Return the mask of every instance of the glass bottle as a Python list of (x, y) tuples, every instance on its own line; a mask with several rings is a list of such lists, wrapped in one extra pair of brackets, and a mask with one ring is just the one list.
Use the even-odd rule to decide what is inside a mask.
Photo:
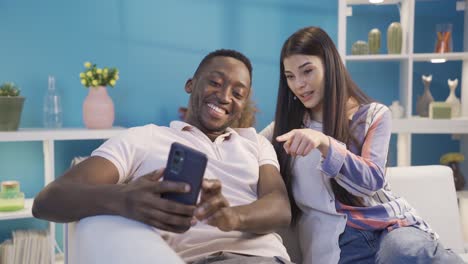
[(55, 85), (55, 78), (52, 76), (48, 76), (48, 89), (44, 97), (43, 116), (44, 127), (49, 128), (58, 128), (62, 127), (62, 110), (61, 99), (57, 89)]

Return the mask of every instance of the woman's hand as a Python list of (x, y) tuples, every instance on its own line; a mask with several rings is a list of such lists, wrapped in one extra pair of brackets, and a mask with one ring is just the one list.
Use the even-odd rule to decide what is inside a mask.
[(289, 154), (294, 157), (297, 156), (305, 156), (309, 154), (313, 149), (317, 148), (322, 154), (322, 156), (326, 156), (328, 152), (329, 142), (328, 137), (321, 132), (307, 128), (302, 129), (294, 129), (289, 132), (277, 137), (276, 140), (279, 142), (284, 142), (283, 146), (287, 154)]

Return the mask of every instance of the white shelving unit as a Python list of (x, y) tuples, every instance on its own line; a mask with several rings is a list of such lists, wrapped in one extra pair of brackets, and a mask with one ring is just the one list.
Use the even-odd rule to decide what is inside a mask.
[[(352, 55), (346, 55), (347, 23), (347, 16), (352, 14), (352, 7), (358, 5), (373, 5), (367, 0), (338, 0), (338, 49), (345, 63), (349, 61), (368, 62), (372, 63), (375, 62), (395, 61), (400, 62), (400, 75), (399, 100), (405, 110), (405, 119), (394, 119), (393, 124), (392, 132), (397, 134), (397, 166), (406, 166), (411, 165), (411, 134), (463, 134), (461, 142), (461, 152), (468, 156), (468, 12), (464, 12), (464, 52), (442, 53), (414, 53), (414, 29), (416, 6), (416, 0), (386, 0), (382, 3), (377, 5), (399, 5), (400, 21), (403, 31), (402, 54)], [(435, 120), (427, 118), (415, 117), (412, 112), (413, 106), (413, 68), (414, 62), (430, 62), (431, 59), (443, 59), (447, 60), (462, 61), (461, 90), (462, 114), (460, 118), (455, 118), (447, 120)], [(468, 171), (468, 162), (465, 161), (462, 165), (462, 170)], [(468, 0), (463, 0), (466, 8), (468, 6)], [(382, 35), (387, 33), (382, 30)]]
[[(101, 130), (91, 130), (83, 128), (67, 128), (50, 130), (44, 129), (20, 129), (19, 131), (7, 132), (0, 132), (0, 142), (13, 142), (36, 141), (43, 141), (44, 172), (44, 187), (55, 179), (54, 141), (71, 140), (87, 140), (106, 139), (114, 136), (125, 130), (124, 128), (116, 127), (116, 128)], [(14, 212), (4, 212), (0, 213), (0, 220), (7, 220), (33, 217), (31, 209), (32, 208), (33, 198), (28, 198), (25, 202), (25, 209)], [(55, 251), (54, 247), (55, 243), (55, 223), (49, 223), (49, 227), (51, 243), (51, 256), (55, 256)], [(53, 258), (51, 262), (55, 262)]]

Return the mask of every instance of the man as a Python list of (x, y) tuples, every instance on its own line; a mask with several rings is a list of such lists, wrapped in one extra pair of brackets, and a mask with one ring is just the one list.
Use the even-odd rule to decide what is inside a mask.
[[(107, 141), (93, 153), (91, 157), (74, 167), (44, 189), (35, 199), (33, 213), (35, 217), (57, 222), (68, 222), (81, 220), (78, 225), (77, 239), (80, 263), (176, 263), (184, 261), (198, 263), (288, 263), (289, 258), (279, 236), (272, 231), (290, 224), (290, 210), (286, 189), (279, 173), (276, 155), (271, 145), (252, 128), (234, 130), (229, 126), (239, 119), (251, 92), (251, 80), (252, 68), (249, 60), (239, 52), (228, 50), (219, 50), (209, 54), (202, 60), (193, 77), (186, 82), (185, 89), (190, 95), (187, 122), (173, 121), (169, 127), (149, 125), (129, 129), (121, 135)], [(195, 206), (189, 206), (160, 198), (160, 194), (167, 192), (187, 192), (190, 188), (183, 183), (160, 181), (171, 143), (176, 141), (199, 150), (208, 155), (208, 164), (205, 174), (199, 203)]]

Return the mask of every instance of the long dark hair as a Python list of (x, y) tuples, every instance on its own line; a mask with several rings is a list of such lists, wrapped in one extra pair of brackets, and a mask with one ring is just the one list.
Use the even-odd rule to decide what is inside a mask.
[[(294, 96), (287, 83), (284, 72), (283, 60), (292, 55), (312, 55), (320, 58), (324, 66), (324, 77), (323, 122), (323, 133), (336, 139), (348, 145), (353, 139), (350, 129), (346, 106), (349, 99), (353, 98), (359, 104), (366, 104), (372, 101), (352, 80), (344, 65), (332, 40), (325, 31), (317, 27), (307, 27), (297, 31), (286, 40), (282, 47), (280, 61), (280, 76), (276, 110), (274, 132), (272, 140), (280, 163), (281, 173), (286, 184), (291, 202), (293, 220), (295, 224), (300, 212), (293, 197), (291, 182), (293, 175), (291, 157), (284, 150), (282, 144), (276, 141), (276, 137), (292, 130), (302, 127), (305, 114), (311, 110), (304, 107), (300, 100), (294, 100)], [(357, 206), (362, 206), (361, 200), (347, 191), (332, 179), (331, 184), (336, 199), (345, 204)]]

